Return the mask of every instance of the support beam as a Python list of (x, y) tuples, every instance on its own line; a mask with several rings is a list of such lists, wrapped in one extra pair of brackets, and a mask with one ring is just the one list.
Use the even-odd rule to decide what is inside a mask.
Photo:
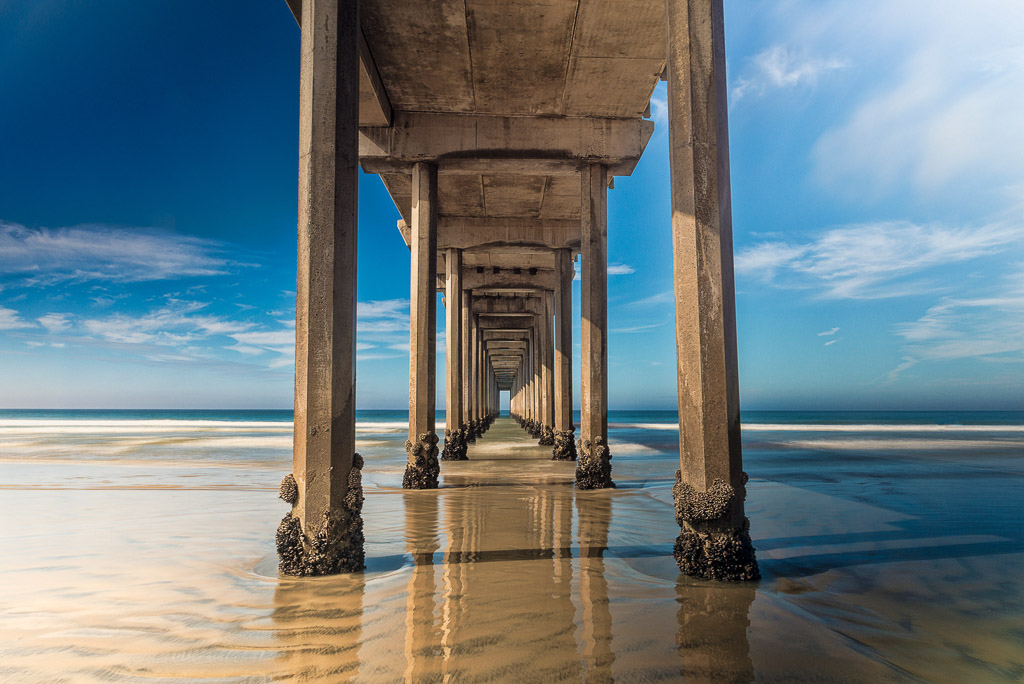
[(444, 448), (441, 460), (467, 460), (467, 448), (462, 422), (462, 386), (463, 382), (462, 361), (462, 295), (462, 253), (460, 249), (451, 248), (446, 251), (446, 290), (445, 299), (446, 321), (446, 426)]
[(435, 430), (436, 326), (436, 297), (437, 177), (436, 166), (428, 162), (416, 163), (413, 172), (413, 200), (411, 262), (410, 339), (409, 437), (406, 443), (408, 463), (403, 480), (403, 487), (409, 489), (437, 488), (439, 474), (437, 438)]
[(610, 453), (607, 444), (607, 172), (601, 164), (590, 164), (583, 175), (581, 206), (582, 247), (581, 256), (581, 440), (576, 472), (576, 488), (583, 489), (614, 487), (611, 477)]
[[(443, 215), (439, 217), (438, 250), (444, 250), (453, 247), (468, 249), (510, 246), (521, 250), (528, 246), (551, 249), (562, 248), (578, 249), (580, 240), (578, 220), (546, 220), (527, 218), (473, 217), (447, 216)], [(406, 221), (398, 219), (397, 227), (405, 242), (409, 244), (410, 229)]]
[[(507, 116), (395, 111), (392, 126), (385, 128), (364, 128), (360, 130), (359, 152), (364, 171), (368, 173), (393, 173), (401, 168), (397, 164), (442, 160), (446, 163), (470, 161), (475, 165), (470, 173), (500, 173), (507, 160), (518, 158), (531, 161), (524, 169), (530, 169), (536, 159), (543, 162), (560, 162), (568, 168), (583, 162), (597, 162), (614, 167), (614, 175), (630, 175), (653, 132), (654, 122), (645, 120), (581, 117)], [(489, 160), (495, 160), (496, 166), (482, 165)]]
[(554, 359), (552, 330), (551, 293), (545, 292), (541, 294), (540, 313), (538, 317), (540, 341), (541, 361), (541, 416), (542, 432), (540, 437), (539, 444), (545, 446), (554, 446), (554, 384), (553, 363)]
[(362, 519), (361, 457), (355, 453), (355, 351), (357, 222), (358, 0), (305, 0), (302, 12), (308, 19), (301, 31), (301, 81), (300, 86), (298, 236), (293, 472), (282, 481), (281, 497), (293, 506), (278, 528), (276, 542), (283, 575), (319, 575), (362, 570), (364, 562)]
[(742, 468), (733, 268), (725, 56), (722, 0), (666, 0), (668, 64), (668, 97), (679, 414), (681, 466), (674, 491), (676, 516), (682, 531), (675, 544), (675, 558), (682, 573), (703, 579), (752, 580), (760, 577), (744, 511), (746, 477)]
[(461, 391), (462, 395), (462, 427), (465, 431), (465, 439), (469, 442), (475, 441), (475, 436), (472, 431), (472, 396), (471, 387), (472, 355), (471, 351), (472, 345), (472, 334), (471, 329), (473, 321), (472, 310), (472, 292), (463, 289), (462, 296), (462, 321), (461, 326), (462, 346), (461, 355), (462, 377)]
[(573, 271), (570, 251), (566, 249), (556, 250), (555, 288), (554, 292), (555, 338), (554, 387), (555, 404), (554, 409), (554, 433), (553, 460), (575, 461), (577, 457), (572, 410), (572, 305), (571, 286)]

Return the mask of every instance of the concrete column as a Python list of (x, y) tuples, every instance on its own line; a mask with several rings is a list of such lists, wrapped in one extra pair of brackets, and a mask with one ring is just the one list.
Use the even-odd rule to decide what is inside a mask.
[(572, 409), (572, 377), (571, 373), (572, 345), (572, 308), (571, 285), (573, 274), (570, 250), (560, 249), (555, 252), (554, 326), (555, 330), (554, 391), (554, 435), (553, 460), (576, 460), (577, 455), (576, 450)]
[(355, 453), (355, 353), (358, 162), (358, 38), (359, 16), (357, 0), (305, 0), (302, 4), (299, 157), (298, 237), (293, 471), (281, 483), (281, 498), (293, 505), (278, 528), (276, 540), (282, 574), (317, 575), (362, 570), (364, 561), (362, 522), (361, 457)]
[(733, 266), (725, 56), (722, 0), (666, 0), (669, 128), (681, 466), (674, 491), (677, 521), (682, 529), (675, 546), (675, 557), (682, 573), (703, 579), (757, 580), (759, 573), (743, 507), (746, 477), (742, 470)]
[(611, 477), (610, 454), (607, 443), (607, 168), (599, 164), (591, 164), (582, 171), (581, 242), (581, 436), (576, 473), (576, 488), (583, 489), (614, 487)]
[(414, 489), (436, 488), (438, 483), (437, 436), (435, 430), (436, 324), (436, 252), (438, 213), (437, 200), (437, 165), (429, 162), (418, 162), (413, 166), (412, 181), (412, 220), (410, 240), (411, 257), (409, 436), (406, 445), (408, 463), (403, 482), (403, 488)]
[(463, 317), (462, 294), (462, 249), (451, 248), (446, 251), (446, 291), (445, 295), (446, 317), (446, 366), (447, 370), (446, 397), (446, 426), (444, 448), (441, 460), (467, 460), (465, 434), (462, 428), (463, 401), (462, 380), (462, 323)]
[(476, 324), (475, 317), (471, 315), (470, 320), (469, 361), (468, 372), (469, 414), (470, 418), (469, 425), (469, 441), (473, 442), (479, 435), (479, 406), (477, 402), (477, 388), (478, 382), (477, 378), (479, 368), (477, 350), (479, 330)]
[(554, 446), (554, 409), (555, 403), (554, 380), (553, 316), (552, 295), (551, 291), (544, 291), (542, 295), (543, 305), (543, 322), (541, 329), (543, 340), (542, 348), (544, 361), (542, 372), (543, 419), (544, 431), (540, 443), (547, 446)]
[(476, 440), (471, 428), (472, 424), (472, 395), (471, 390), (472, 350), (472, 293), (467, 290), (462, 293), (462, 348), (461, 352), (462, 382), (462, 423), (460, 427), (464, 430), (464, 436), (468, 443)]
[(537, 330), (537, 321), (535, 318), (534, 325), (529, 331), (529, 434), (536, 437), (541, 437), (540, 425), (541, 421), (541, 415), (538, 398), (538, 389), (541, 384), (539, 379), (541, 367), (540, 354)]

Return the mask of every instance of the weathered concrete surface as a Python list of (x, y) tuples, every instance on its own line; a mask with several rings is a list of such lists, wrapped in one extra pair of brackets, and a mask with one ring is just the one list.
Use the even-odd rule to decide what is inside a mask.
[(355, 356), (357, 212), (358, 179), (356, 138), (358, 46), (355, 7), (335, 0), (305, 0), (303, 11), (308, 20), (302, 28), (300, 89), (298, 241), (296, 308), (296, 352), (294, 426), (292, 510), (282, 523), (285, 538), (279, 537), (280, 570), (287, 574), (322, 574), (363, 568), (363, 544), (360, 508), (348, 500), (358, 479), (355, 450)]
[(466, 438), (462, 420), (463, 412), (462, 322), (463, 312), (462, 299), (463, 295), (462, 282), (462, 251), (456, 248), (448, 248), (446, 252), (446, 283), (445, 300), (446, 322), (446, 420), (445, 440), (442, 455), (442, 460), (466, 460)]
[(614, 486), (610, 476), (610, 453), (606, 445), (607, 433), (607, 173), (605, 167), (599, 164), (591, 164), (583, 175), (581, 223), (582, 234), (581, 271), (581, 439), (577, 465), (577, 488), (588, 489)]
[[(723, 483), (739, 493), (745, 492), (742, 469), (733, 272), (726, 83), (722, 0), (668, 0), (668, 99), (675, 292), (681, 475), (677, 494), (698, 495), (710, 496)], [(682, 572), (703, 578), (736, 580), (757, 579), (758, 571), (743, 509), (743, 495), (735, 495), (714, 520), (694, 519), (692, 515), (681, 519), (682, 534), (676, 544), (676, 558)]]
[(555, 323), (554, 395), (555, 399), (554, 414), (554, 427), (552, 460), (576, 460), (575, 429), (572, 412), (572, 306), (571, 285), (573, 274), (570, 250), (560, 249), (555, 252), (555, 284), (553, 296)]
[(408, 488), (432, 488), (437, 486), (435, 414), (436, 336), (436, 294), (437, 178), (437, 167), (427, 161), (415, 165), (413, 175), (412, 256), (411, 265), (410, 331), (409, 439), (406, 446), (409, 458), (404, 485)]

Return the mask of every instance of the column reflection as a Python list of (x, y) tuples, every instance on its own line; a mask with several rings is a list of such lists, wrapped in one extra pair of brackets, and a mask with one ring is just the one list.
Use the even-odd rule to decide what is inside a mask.
[(688, 682), (751, 682), (754, 678), (753, 664), (750, 658), (747, 634), (750, 607), (755, 597), (755, 588), (747, 584), (735, 584), (699, 582), (681, 575), (676, 586), (679, 628), (676, 639), (679, 654), (683, 662), (680, 672)]

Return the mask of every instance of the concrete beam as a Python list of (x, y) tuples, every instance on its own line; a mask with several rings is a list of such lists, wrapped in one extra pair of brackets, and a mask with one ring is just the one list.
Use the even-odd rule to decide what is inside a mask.
[(477, 325), (483, 330), (505, 330), (510, 329), (531, 330), (534, 326), (534, 315), (530, 314), (527, 316), (505, 316), (483, 317), (477, 319)]
[[(654, 122), (640, 119), (611, 119), (576, 117), (516, 117), (465, 114), (395, 111), (392, 126), (387, 128), (362, 128), (360, 132), (359, 155), (364, 171), (370, 173), (393, 172), (395, 161), (410, 165), (418, 161), (448, 162), (457, 159), (468, 159), (478, 163), (488, 160), (505, 160), (509, 159), (559, 161), (568, 165), (597, 162), (612, 168), (611, 175), (630, 175), (654, 130)], [(374, 167), (374, 161), (390, 162), (383, 166)]]
[(510, 341), (508, 340), (524, 341), (528, 339), (529, 335), (529, 328), (507, 328), (505, 329), (493, 328), (484, 330), (482, 338), (485, 341), (495, 340)]
[[(443, 250), (451, 248), (467, 249), (509, 246), (531, 246), (549, 249), (567, 248), (578, 252), (580, 244), (580, 229), (578, 220), (544, 220), (528, 218), (472, 217), (443, 216), (439, 217), (438, 249)], [(408, 247), (410, 239), (410, 227), (404, 219), (399, 219), (397, 227)]]

